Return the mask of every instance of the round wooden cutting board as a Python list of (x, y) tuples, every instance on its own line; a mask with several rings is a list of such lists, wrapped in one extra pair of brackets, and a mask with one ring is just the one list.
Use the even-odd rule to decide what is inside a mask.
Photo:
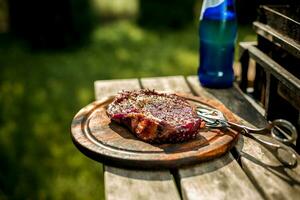
[[(110, 120), (106, 113), (107, 105), (112, 102), (113, 97), (108, 97), (105, 99), (94, 102), (81, 109), (75, 116), (72, 122), (71, 129), (72, 140), (81, 152), (95, 160), (102, 162), (108, 165), (136, 168), (149, 168), (153, 169), (166, 168), (174, 168), (185, 165), (194, 164), (198, 162), (215, 158), (227, 152), (234, 144), (237, 139), (239, 134), (232, 130), (207, 129), (203, 129), (199, 131), (197, 138), (183, 143), (171, 144), (150, 144), (142, 141), (137, 138), (125, 127)], [(192, 104), (204, 104), (218, 109), (222, 111), (230, 121), (236, 122), (234, 115), (223, 105), (217, 101), (184, 94), (177, 94), (184, 97)]]

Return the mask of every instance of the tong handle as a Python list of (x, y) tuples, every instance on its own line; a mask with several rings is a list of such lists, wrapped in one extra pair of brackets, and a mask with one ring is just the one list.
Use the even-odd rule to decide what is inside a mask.
[(198, 107), (197, 112), (198, 116), (202, 118), (207, 124), (206, 125), (207, 127), (216, 128), (231, 128), (252, 139), (258, 142), (264, 146), (272, 152), (278, 159), (282, 163), (286, 166), (292, 167), (297, 164), (297, 158), (296, 154), (288, 147), (281, 144), (278, 144), (271, 142), (266, 141), (254, 136), (252, 133), (261, 134), (269, 134), (278, 141), (282, 142), (289, 145), (296, 141), (297, 137), (297, 132), (295, 127), (289, 122), (285, 120), (279, 119), (269, 123), (266, 127), (262, 128), (253, 128), (231, 122), (228, 121), (222, 112), (216, 109), (210, 108), (202, 108)]
[[(270, 130), (269, 128), (257, 129), (253, 129), (246, 126), (237, 124), (232, 122), (227, 122), (228, 126), (229, 127), (240, 132), (244, 135), (256, 141), (268, 149), (275, 155), (280, 162), (286, 166), (293, 167), (297, 164), (297, 158), (296, 154), (290, 147), (284, 146), (280, 144), (274, 144), (276, 143), (266, 141), (256, 137), (250, 133), (257, 132), (255, 133), (265, 132)], [(270, 124), (274, 127), (276, 125)]]
[(251, 133), (265, 134), (269, 129), (269, 127), (261, 128), (253, 128), (243, 125), (227, 121), (228, 124), (230, 128), (233, 128), (234, 130), (241, 131), (246, 131), (248, 134)]
[(266, 127), (262, 128), (253, 128), (246, 126), (227, 121), (227, 123), (230, 127), (239, 131), (247, 131), (248, 133), (265, 134), (269, 134), (275, 139), (288, 145), (295, 144), (296, 141), (298, 136), (296, 128), (292, 125), (289, 121), (281, 119), (277, 119), (269, 123)]
[(289, 145), (289, 144), (293, 144), (296, 145), (296, 143), (298, 135), (297, 131), (294, 125), (288, 121), (283, 119), (276, 119), (270, 123), (270, 132), (272, 137), (279, 141)]

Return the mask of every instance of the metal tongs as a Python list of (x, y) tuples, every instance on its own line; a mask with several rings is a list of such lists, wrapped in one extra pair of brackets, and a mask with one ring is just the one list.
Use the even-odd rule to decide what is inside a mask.
[(253, 128), (228, 121), (225, 116), (222, 112), (216, 109), (206, 106), (199, 106), (196, 110), (199, 117), (206, 123), (206, 127), (213, 128), (230, 128), (240, 132), (242, 134), (253, 139), (261, 144), (271, 151), (283, 165), (290, 167), (296, 166), (297, 162), (297, 157), (295, 152), (290, 148), (281, 144), (269, 142), (253, 136), (253, 133), (267, 135), (269, 135), (274, 138), (278, 141), (283, 143), (289, 145), (295, 144), (297, 137), (297, 133), (296, 129), (288, 120), (278, 119), (271, 122), (264, 128)]

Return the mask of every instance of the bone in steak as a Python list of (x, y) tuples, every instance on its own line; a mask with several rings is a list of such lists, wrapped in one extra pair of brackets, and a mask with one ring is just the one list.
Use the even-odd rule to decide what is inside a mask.
[(194, 107), (191, 106), (187, 100), (174, 94), (159, 93), (153, 90), (144, 89), (137, 91), (123, 91), (119, 93), (108, 107), (107, 112), (108, 116), (113, 120), (119, 123), (124, 124), (139, 138), (144, 141), (152, 143), (164, 143), (171, 142), (169, 143), (181, 142), (196, 137), (197, 134), (201, 126), (201, 119), (196, 115)]

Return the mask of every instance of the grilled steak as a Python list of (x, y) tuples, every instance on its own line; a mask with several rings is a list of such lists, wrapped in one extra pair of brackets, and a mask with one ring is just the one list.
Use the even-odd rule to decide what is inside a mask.
[(196, 136), (201, 125), (201, 119), (196, 114), (194, 109), (185, 99), (174, 94), (169, 94), (159, 93), (153, 90), (143, 89), (145, 90), (133, 91), (122, 91), (117, 95), (112, 103), (108, 105), (107, 113), (111, 119), (119, 123), (124, 124), (139, 138), (144, 141), (151, 143), (164, 143), (171, 142), (169, 143), (181, 142), (195, 137)]

